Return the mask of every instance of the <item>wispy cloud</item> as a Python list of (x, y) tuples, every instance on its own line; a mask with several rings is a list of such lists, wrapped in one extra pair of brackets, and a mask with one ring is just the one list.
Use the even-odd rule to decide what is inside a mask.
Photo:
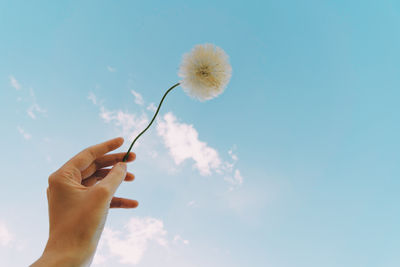
[(8, 246), (10, 245), (13, 240), (14, 242), (14, 236), (10, 231), (6, 225), (5, 222), (0, 220), (0, 245), (3, 246)]
[(89, 92), (88, 99), (95, 105), (97, 105), (98, 101), (97, 103), (97, 98), (95, 94), (93, 92)]
[(196, 202), (193, 200), (189, 202), (185, 205), (188, 207), (191, 207), (195, 205)]
[(32, 119), (36, 119), (37, 118), (37, 114), (46, 114), (47, 111), (41, 107), (40, 107), (38, 103), (37, 104), (36, 96), (32, 88), (30, 88), (30, 94), (32, 103), (27, 110), (27, 112), (28, 116), (32, 118)]
[(23, 251), (28, 245), (28, 241), (23, 239), (20, 239), (7, 225), (6, 221), (0, 219), (0, 247), (15, 249), (18, 251)]
[(25, 140), (30, 140), (32, 137), (32, 135), (26, 132), (22, 127), (18, 126), (17, 129), (18, 131), (22, 136)]
[(36, 113), (46, 113), (46, 110), (42, 109), (37, 103), (32, 104), (27, 110), (27, 113), (32, 119), (36, 119), (37, 117)]
[(90, 91), (88, 94), (88, 95), (87, 99), (91, 101), (92, 103), (93, 104), (100, 107), (104, 106), (104, 99), (99, 99), (94, 92)]
[(179, 235), (175, 235), (173, 240), (175, 244), (176, 243), (183, 243), (185, 245), (189, 245), (189, 241), (185, 239), (184, 239)]
[(116, 68), (110, 67), (112, 66), (107, 66), (107, 70), (110, 72), (116, 72), (117, 71)]
[(110, 110), (106, 108), (103, 103), (105, 101), (100, 99), (92, 92), (89, 91), (88, 98), (94, 105), (98, 106), (100, 110), (99, 115), (102, 120), (106, 123), (109, 123), (115, 126), (115, 127), (121, 136), (128, 140), (132, 140), (136, 135), (146, 127), (149, 121), (145, 112), (140, 115), (135, 113), (131, 113), (120, 110)]
[(239, 186), (243, 184), (243, 178), (239, 170), (237, 169), (236, 169), (233, 174), (233, 176), (227, 176), (223, 179), (226, 181), (230, 183), (231, 185), (230, 190), (233, 190), (234, 188), (234, 186)]
[(142, 130), (146, 127), (149, 121), (145, 113), (139, 116), (135, 114), (122, 111), (123, 110), (108, 111), (103, 105), (100, 109), (100, 117), (107, 123), (113, 123), (116, 127), (120, 129), (121, 133), (124, 137), (131, 138), (135, 136)]
[(236, 150), (236, 145), (234, 145), (228, 152), (228, 153), (232, 159), (232, 160), (236, 161), (238, 160), (238, 156), (236, 155), (234, 150)]
[(147, 107), (146, 109), (152, 112), (156, 112), (157, 108), (154, 103), (150, 103)]
[(234, 180), (236, 184), (241, 185), (243, 182), (243, 178), (239, 170), (237, 168), (234, 173)]
[(105, 228), (99, 244), (99, 251), (95, 256), (93, 263), (96, 264), (102, 263), (106, 261), (111, 257), (117, 257), (120, 263), (137, 265), (142, 259), (146, 251), (150, 245), (158, 245), (167, 248), (168, 242), (166, 238), (167, 232), (164, 228), (163, 220), (161, 220), (149, 217), (142, 218), (138, 217), (133, 217), (125, 224), (123, 232), (106, 227)]
[(21, 85), (20, 84), (14, 76), (10, 75), (9, 78), (11, 86), (17, 90), (20, 90), (21, 89)]
[[(30, 103), (30, 104), (26, 111), (29, 117), (33, 119), (37, 119), (38, 114), (46, 114), (47, 111), (38, 104), (33, 88), (29, 88), (29, 95), (28, 97), (24, 98), (20, 96), (17, 98), (17, 102), (22, 102), (25, 98), (26, 102)], [(9, 76), (11, 86), (15, 88), (16, 90), (20, 90), (22, 87), (13, 75)]]
[(144, 106), (144, 100), (141, 94), (135, 91), (136, 90), (131, 90), (131, 92), (135, 99), (134, 102), (137, 104), (142, 106), (143, 104)]

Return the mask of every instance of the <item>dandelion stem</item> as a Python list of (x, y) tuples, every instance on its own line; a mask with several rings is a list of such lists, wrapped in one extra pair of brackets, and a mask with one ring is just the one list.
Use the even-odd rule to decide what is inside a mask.
[(163, 96), (157, 109), (156, 112), (153, 117), (148, 126), (134, 139), (129, 148), (123, 159), (123, 162), (125, 162), (128, 158), (130, 152), (134, 144), (139, 137), (145, 132), (146, 132), (151, 125), (155, 119), (165, 98), (166, 96), (171, 90), (180, 85), (180, 83), (178, 82), (167, 90)]

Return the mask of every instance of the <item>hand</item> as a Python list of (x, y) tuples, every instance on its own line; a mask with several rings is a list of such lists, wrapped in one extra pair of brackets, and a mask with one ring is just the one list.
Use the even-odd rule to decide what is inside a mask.
[[(134, 208), (138, 206), (138, 201), (129, 199), (112, 197), (123, 180), (132, 182), (134, 175), (126, 172), (126, 163), (121, 162), (126, 153), (105, 154), (120, 147), (124, 142), (123, 138), (117, 138), (95, 145), (84, 150), (71, 159), (49, 177), (48, 182), (47, 194), (49, 210), (49, 238), (42, 257), (31, 266), (88, 266), (92, 260), (101, 234), (103, 230), (109, 208)], [(135, 153), (130, 153), (127, 162), (134, 161)], [(114, 165), (111, 170), (106, 167)]]

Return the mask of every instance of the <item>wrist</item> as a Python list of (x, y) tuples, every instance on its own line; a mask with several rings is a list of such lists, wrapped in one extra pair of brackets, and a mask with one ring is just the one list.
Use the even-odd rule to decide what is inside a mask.
[(42, 255), (35, 263), (30, 266), (33, 267), (40, 267), (44, 266), (49, 267), (80, 267), (89, 266), (95, 253), (91, 249), (85, 248), (87, 249), (57, 249), (52, 247), (47, 244), (45, 249)]
[(69, 253), (54, 253), (44, 252), (40, 258), (33, 264), (32, 263), (31, 267), (40, 267), (44, 266), (49, 267), (54, 267), (58, 266), (63, 267), (76, 267), (85, 266), (83, 262), (74, 255), (70, 255)]

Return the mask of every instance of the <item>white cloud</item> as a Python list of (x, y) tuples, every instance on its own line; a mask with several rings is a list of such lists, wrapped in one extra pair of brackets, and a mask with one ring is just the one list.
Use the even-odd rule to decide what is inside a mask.
[[(136, 113), (131, 113), (120, 110), (108, 110), (103, 104), (104, 100), (99, 99), (93, 92), (89, 92), (88, 98), (94, 105), (98, 106), (100, 110), (99, 115), (102, 120), (106, 123), (112, 124), (117, 130), (119, 135), (123, 136), (127, 140), (131, 141), (148, 125), (149, 121), (147, 116), (145, 112), (140, 115)], [(152, 157), (156, 157), (158, 154), (154, 151), (148, 151)], [(137, 145), (141, 145), (138, 142)]]
[[(43, 108), (37, 103), (36, 96), (32, 88), (29, 88), (29, 92), (30, 98), (28, 97), (26, 98), (28, 103), (30, 103), (30, 105), (27, 109), (26, 111), (29, 117), (33, 118), (31, 119), (36, 119), (38, 114), (46, 114), (47, 111)], [(15, 88), (16, 90), (20, 90), (22, 87), (19, 82), (18, 82), (14, 76), (10, 75), (9, 77), (11, 86)], [(20, 96), (18, 97), (17, 98), (17, 102), (21, 102), (25, 99)], [(30, 139), (29, 135), (24, 135), (28, 138), (24, 138), (26, 139)]]
[(195, 201), (193, 200), (187, 203), (187, 207), (191, 207), (195, 205)]
[(139, 105), (144, 105), (144, 100), (141, 94), (133, 90), (131, 90), (131, 92), (135, 99), (134, 102)]
[(37, 117), (37, 115), (35, 114), (40, 113), (45, 114), (46, 112), (46, 110), (40, 107), (37, 102), (36, 99), (36, 97), (32, 88), (30, 88), (30, 95), (32, 99), (32, 103), (30, 107), (27, 109), (27, 113), (32, 119), (36, 119)]
[(91, 101), (92, 103), (93, 104), (97, 106), (103, 106), (104, 100), (102, 99), (100, 99), (95, 95), (96, 94), (90, 91), (88, 94), (87, 99)]
[(146, 127), (149, 121), (148, 121), (147, 117), (144, 113), (140, 116), (119, 110), (113, 111), (106, 110), (102, 105), (100, 112), (100, 117), (107, 123), (112, 123), (121, 130), (121, 134), (125, 137), (130, 138), (134, 138), (141, 131)]
[[(230, 183), (231, 188), (239, 186), (243, 183), (243, 178), (239, 171), (235, 167), (238, 157), (235, 151), (237, 146), (235, 144), (228, 152), (230, 160), (223, 160), (220, 156), (217, 150), (209, 146), (204, 141), (200, 141), (198, 131), (191, 125), (180, 122), (172, 112), (168, 112), (161, 119), (157, 119), (157, 133), (161, 138), (161, 143), (166, 147), (168, 152), (177, 167), (186, 160), (194, 160), (193, 167), (199, 171), (200, 175), (207, 176), (205, 175), (217, 174), (223, 176), (225, 181)], [(93, 93), (89, 93), (88, 99), (94, 104), (100, 107), (100, 117), (107, 123), (112, 123), (116, 128), (120, 130), (120, 134), (131, 141), (148, 125), (149, 121), (148, 117), (145, 112), (141, 114), (125, 112), (121, 110), (108, 110), (100, 103), (97, 98)], [(162, 166), (164, 152), (160, 150), (158, 138), (153, 138), (153, 143), (146, 150), (151, 159), (158, 158), (158, 163), (162, 169)], [(144, 103), (143, 99), (140, 94), (133, 90), (131, 91), (138, 103)], [(168, 171), (174, 173), (178, 170), (168, 163)], [(155, 106), (151, 103), (147, 108), (149, 110), (154, 110)]]
[[(164, 228), (164, 225), (162, 221), (154, 218), (148, 217), (143, 218), (137, 217), (132, 217), (124, 227), (124, 231), (112, 230), (111, 228), (105, 227), (100, 241), (99, 248), (103, 251), (96, 254), (93, 263), (97, 264), (105, 262), (109, 257), (117, 257), (120, 263), (128, 264), (132, 264), (134, 265), (139, 263), (143, 257), (146, 251), (151, 244), (155, 244), (167, 248), (168, 242), (166, 238), (167, 232)], [(109, 252), (105, 252), (107, 246)]]
[(233, 161), (237, 161), (238, 160), (238, 156), (235, 154), (234, 150), (236, 150), (236, 145), (234, 145), (228, 152), (228, 153), (231, 157)]
[(157, 131), (162, 138), (164, 143), (177, 166), (187, 159), (191, 159), (195, 162), (194, 167), (199, 170), (200, 174), (204, 176), (212, 174), (213, 172), (225, 176), (224, 180), (230, 184), (230, 190), (243, 184), (243, 178), (239, 170), (234, 168), (239, 158), (235, 153), (236, 147), (235, 145), (228, 151), (231, 161), (226, 161), (221, 159), (217, 150), (209, 146), (204, 142), (199, 140), (197, 130), (191, 125), (179, 122), (178, 122), (176, 117), (169, 111), (162, 119), (158, 120)]
[(10, 75), (9, 77), (11, 86), (17, 90), (20, 90), (21, 89), (21, 85), (20, 84), (16, 79), (14, 76)]
[(241, 185), (243, 182), (243, 178), (239, 170), (237, 169), (236, 168), (234, 175), (234, 179), (235, 183)]
[(96, 95), (92, 92), (89, 92), (88, 99), (92, 101), (91, 102), (95, 105), (97, 105), (97, 99)]
[(36, 113), (35, 115), (36, 111), (38, 113), (46, 113), (46, 110), (42, 109), (37, 103), (32, 104), (27, 110), (27, 114), (33, 119), (36, 119)]
[(209, 175), (220, 168), (222, 162), (216, 150), (208, 146), (207, 143), (203, 142), (198, 139), (198, 131), (191, 125), (178, 122), (175, 116), (170, 111), (162, 119), (158, 121), (157, 130), (158, 134), (162, 137), (165, 145), (169, 150), (170, 155), (173, 157), (174, 161), (177, 165), (181, 164), (185, 159), (193, 159), (195, 162), (194, 167), (199, 170), (201, 175)]
[(22, 240), (16, 237), (16, 236), (9, 228), (5, 222), (5, 221), (0, 219), (0, 248), (1, 246), (5, 247), (17, 250), (17, 251), (21, 251), (25, 250), (28, 246), (29, 245), (27, 240)]
[(233, 175), (233, 177), (225, 177), (224, 180), (228, 182), (233, 186), (230, 188), (232, 191), (233, 187), (234, 186), (239, 186), (243, 184), (243, 178), (239, 170), (237, 169), (236, 169)]
[[(37, 118), (37, 114), (40, 113), (45, 114), (46, 112), (46, 110), (41, 107), (37, 102), (35, 94), (32, 88), (29, 88), (30, 99), (28, 102), (32, 103), (31, 104), (28, 108), (26, 112), (27, 112), (28, 116), (32, 118), (32, 119), (36, 119)], [(14, 76), (10, 75), (12, 76), (9, 76), (11, 86), (15, 88), (16, 90), (20, 90), (22, 88), (21, 86)], [(17, 99), (17, 102), (22, 102), (23, 100), (23, 98), (19, 96)]]
[(176, 243), (180, 242), (183, 243), (185, 245), (189, 245), (189, 241), (184, 239), (179, 235), (175, 235), (173, 240), (175, 244)]
[[(231, 157), (231, 161), (224, 161), (222, 168), (225, 173), (232, 173), (235, 166), (238, 160), (238, 157), (235, 152), (236, 148), (236, 145), (234, 145), (228, 152), (229, 156)], [(223, 174), (222, 170), (220, 173), (221, 174)], [(227, 180), (226, 178), (225, 180)]]
[(22, 136), (25, 140), (30, 140), (32, 138), (31, 134), (27, 133), (22, 127), (18, 126), (17, 129), (18, 131)]
[(6, 225), (3, 221), (0, 221), (0, 245), (3, 246), (8, 246), (10, 245), (13, 240), (14, 242), (14, 237), (12, 233), (10, 231)]
[(116, 72), (116, 68), (110, 67), (112, 66), (107, 66), (107, 70), (110, 72)]
[[(92, 263), (94, 265), (99, 265), (105, 262), (106, 262), (107, 258), (103, 255), (99, 253), (96, 253), (94, 256)], [(98, 249), (99, 251), (99, 248)]]
[(150, 103), (147, 107), (146, 109), (153, 112), (156, 112), (157, 108), (154, 103)]
[(147, 152), (149, 156), (150, 154), (150, 157), (154, 159), (154, 158), (158, 157), (158, 153), (155, 151), (148, 150)]
[(237, 149), (236, 145), (232, 145), (234, 146), (228, 151), (229, 156), (230, 156), (232, 161), (225, 161), (222, 167), (226, 176), (225, 176), (224, 180), (228, 182), (231, 185), (229, 189), (232, 190), (236, 187), (242, 185), (244, 180), (242, 175), (241, 174), (239, 169), (235, 169), (236, 164), (239, 158), (238, 157), (235, 151)]

